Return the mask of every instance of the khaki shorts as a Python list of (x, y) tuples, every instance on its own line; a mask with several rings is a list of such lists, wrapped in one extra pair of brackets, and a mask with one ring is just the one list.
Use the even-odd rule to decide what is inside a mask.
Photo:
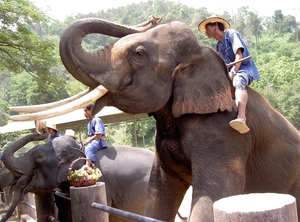
[(253, 82), (253, 77), (244, 72), (239, 72), (234, 76), (233, 81), (233, 85), (236, 89), (240, 89), (245, 90), (247, 89), (245, 88)]

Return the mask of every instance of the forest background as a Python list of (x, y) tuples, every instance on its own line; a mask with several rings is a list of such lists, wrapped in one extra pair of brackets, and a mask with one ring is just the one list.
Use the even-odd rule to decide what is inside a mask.
[[(9, 112), (8, 106), (15, 106), (41, 104), (57, 101), (79, 93), (86, 88), (68, 73), (60, 60), (58, 47), (61, 35), (70, 24), (79, 19), (89, 17), (97, 17), (117, 23), (127, 25), (134, 25), (143, 22), (151, 15), (163, 18), (162, 23), (177, 20), (187, 23), (194, 31), (200, 44), (206, 45), (214, 48), (216, 43), (198, 31), (197, 26), (201, 20), (213, 14), (205, 8), (194, 8), (164, 0), (152, 0), (106, 10), (101, 10), (96, 13), (80, 14), (69, 16), (62, 22), (49, 17), (31, 2), (27, 0), (5, 0), (0, 2), (0, 27), (1, 31), (0, 38), (0, 78), (2, 86), (0, 90), (0, 127), (10, 122), (9, 116), (19, 114)], [(251, 86), (266, 97), (266, 99), (298, 129), (300, 129), (300, 46), (299, 42), (300, 30), (300, 24), (293, 15), (284, 15), (281, 10), (275, 10), (273, 16), (260, 16), (246, 7), (240, 7), (237, 15), (225, 11), (220, 15), (230, 22), (232, 28), (237, 29), (248, 44), (252, 57), (255, 61), (261, 75), (260, 79), (254, 82)], [(120, 144), (145, 147), (153, 150), (155, 127), (155, 121), (151, 118), (139, 120), (135, 126), (137, 134), (137, 141), (134, 137), (134, 122), (125, 122), (106, 125), (109, 144)], [(83, 47), (91, 53), (102, 49), (116, 39), (109, 37), (92, 34), (84, 38)], [(0, 146), (4, 147), (11, 142), (30, 132), (28, 131), (0, 134)], [(86, 126), (82, 126), (82, 134), (86, 132)]]

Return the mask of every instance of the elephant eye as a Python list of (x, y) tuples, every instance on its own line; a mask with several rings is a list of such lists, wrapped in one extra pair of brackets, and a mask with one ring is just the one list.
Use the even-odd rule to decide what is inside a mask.
[(44, 156), (42, 152), (37, 152), (35, 155), (35, 160), (37, 163), (43, 161), (44, 157)]
[(145, 51), (145, 47), (143, 46), (138, 46), (135, 51), (135, 55), (134, 58), (135, 60), (139, 60), (145, 58), (147, 56)]

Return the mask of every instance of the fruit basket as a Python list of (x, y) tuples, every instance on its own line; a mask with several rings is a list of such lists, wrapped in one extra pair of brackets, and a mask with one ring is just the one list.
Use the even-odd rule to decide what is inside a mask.
[[(68, 175), (68, 179), (73, 186), (76, 187), (83, 187), (93, 185), (96, 183), (101, 176), (102, 174), (100, 170), (89, 160), (85, 158), (81, 157), (82, 158), (75, 159), (70, 165)], [(83, 165), (80, 169), (76, 170), (73, 170), (73, 166), (78, 160), (82, 160), (89, 161), (91, 167), (86, 165)]]

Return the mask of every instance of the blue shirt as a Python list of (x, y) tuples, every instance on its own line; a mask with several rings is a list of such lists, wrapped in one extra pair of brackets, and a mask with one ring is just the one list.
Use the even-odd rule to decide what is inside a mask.
[[(216, 49), (219, 53), (225, 62), (227, 64), (228, 64), (235, 61), (235, 55), (239, 47), (242, 51), (243, 58), (248, 56), (251, 54), (250, 53), (246, 44), (237, 31), (233, 29), (229, 29), (225, 32), (222, 43), (218, 42), (216, 48)], [(259, 79), (260, 75), (254, 62), (252, 58), (249, 59), (242, 62), (238, 71), (239, 72), (243, 72), (253, 77), (253, 80)]]
[[(95, 117), (88, 123), (87, 127), (88, 133), (88, 137), (98, 134), (102, 134), (106, 138), (105, 129), (103, 122), (100, 118), (96, 117)], [(93, 141), (93, 142), (96, 141), (99, 145), (99, 147), (107, 147), (107, 145), (105, 141), (99, 138), (98, 138)]]
[(49, 135), (48, 140), (49, 141), (50, 141), (57, 137), (60, 137), (62, 135), (58, 132), (56, 132), (52, 138), (51, 135)]

